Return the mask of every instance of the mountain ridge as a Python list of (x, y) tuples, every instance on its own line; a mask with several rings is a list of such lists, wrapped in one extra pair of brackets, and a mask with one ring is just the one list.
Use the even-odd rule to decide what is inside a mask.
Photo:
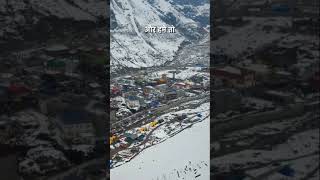
[[(160, 66), (172, 60), (183, 42), (189, 41), (191, 42), (201, 38), (203, 35), (201, 30), (208, 27), (210, 24), (202, 24), (194, 19), (186, 16), (185, 12), (182, 11), (182, 6), (172, 1), (162, 0), (129, 0), (125, 1), (121, 0), (113, 0), (110, 2), (111, 18), (111, 67), (112, 67), (111, 71), (116, 71), (119, 69), (128, 67), (133, 68)], [(149, 25), (158, 26), (164, 26), (168, 27), (174, 25), (176, 28), (176, 33), (166, 33), (160, 34), (156, 33), (152, 34), (148, 33), (144, 33), (144, 27)], [(209, 13), (204, 11), (203, 16), (209, 18)], [(205, 3), (200, 5), (205, 6)], [(208, 2), (207, 6), (210, 7)]]

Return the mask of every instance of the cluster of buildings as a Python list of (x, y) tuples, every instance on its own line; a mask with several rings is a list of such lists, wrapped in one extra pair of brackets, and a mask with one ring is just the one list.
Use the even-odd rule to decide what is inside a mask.
[[(140, 74), (127, 76), (118, 78), (114, 78), (110, 88), (111, 100), (111, 111), (114, 111), (114, 120), (111, 116), (111, 133), (109, 139), (112, 159), (110, 162), (111, 167), (116, 166), (129, 160), (142, 150), (144, 144), (151, 145), (157, 138), (151, 135), (157, 128), (167, 123), (169, 127), (163, 127), (167, 133), (173, 131), (177, 131), (181, 128), (179, 125), (184, 119), (187, 123), (187, 114), (176, 115), (173, 109), (183, 103), (186, 98), (194, 98), (209, 91), (209, 74), (208, 69), (191, 67), (177, 70), (172, 70), (158, 71), (158, 73), (150, 72), (146, 71)], [(173, 118), (170, 123), (161, 117), (164, 113)], [(180, 75), (185, 73), (185, 77)], [(174, 127), (175, 125), (179, 127)]]
[[(305, 101), (308, 94), (319, 92), (319, 54), (314, 53), (313, 49), (316, 45), (297, 46), (300, 44), (284, 43), (284, 42), (278, 47), (266, 47), (265, 49), (259, 50), (245, 60), (238, 61), (234, 61), (231, 63), (218, 63), (212, 70), (214, 85), (212, 89), (213, 95), (218, 99), (225, 94), (223, 99), (233, 99), (229, 101), (221, 101), (221, 103), (225, 103), (225, 105), (221, 104), (216, 106), (217, 109), (229, 109), (229, 107), (238, 107), (235, 109), (239, 109), (242, 97), (252, 97), (263, 100), (270, 101), (278, 105), (286, 105)], [(230, 88), (235, 91), (231, 93)], [(228, 102), (232, 103), (231, 106)], [(214, 95), (218, 93), (220, 95)]]
[[(116, 80), (116, 82), (111, 85), (110, 93), (112, 98), (111, 101), (111, 109), (116, 111), (120, 109), (121, 104), (128, 109), (133, 113), (143, 110), (158, 107), (168, 102), (182, 97), (189, 96), (193, 94), (199, 94), (203, 91), (209, 89), (209, 77), (201, 73), (194, 75), (187, 79), (182, 80), (174, 77), (181, 71), (177, 70), (173, 70), (166, 74), (161, 74), (160, 77), (148, 77), (148, 75), (144, 75), (130, 76)], [(120, 96), (122, 97), (122, 101), (116, 101), (116, 100)], [(203, 71), (199, 69), (199, 72)]]
[(165, 121), (162, 119), (158, 119), (152, 118), (150, 122), (139, 127), (134, 128), (126, 131), (122, 133), (112, 132), (110, 138), (109, 137), (110, 151), (110, 158), (111, 156), (110, 164), (110, 168), (112, 168), (128, 161), (135, 157), (135, 155), (136, 155), (141, 152), (143, 148), (146, 144), (150, 145), (153, 143), (154, 137), (151, 137), (151, 133), (162, 123)]
[[(23, 126), (22, 127), (10, 121), (10, 118), (21, 112), (30, 111), (41, 114), (44, 118), (38, 120), (50, 124), (48, 136), (55, 134), (56, 139), (50, 139), (52, 145), (61, 144), (61, 142), (53, 142), (60, 138), (63, 142), (62, 151), (67, 151), (78, 145), (89, 145), (96, 148), (101, 147), (102, 149), (105, 141), (105, 129), (107, 126), (108, 115), (106, 110), (104, 90), (102, 83), (105, 80), (99, 77), (106, 72), (103, 66), (107, 62), (104, 45), (97, 43), (97, 44), (85, 46), (73, 44), (57, 44), (7, 53), (6, 55), (1, 58), (0, 89), (0, 100), (3, 107), (0, 111), (1, 123), (1, 127), (7, 132), (0, 134), (1, 144), (11, 146), (17, 145), (11, 138), (20, 134), (16, 139), (17, 142), (20, 136), (24, 137), (26, 132), (37, 131), (42, 128), (37, 127)], [(34, 145), (23, 143), (24, 151), (28, 152), (30, 148), (35, 148)], [(35, 141), (41, 142), (41, 137)], [(75, 151), (83, 151), (79, 149)]]
[(136, 142), (141, 142), (146, 139), (145, 138), (148, 132), (149, 132), (159, 124), (163, 122), (163, 120), (161, 119), (159, 120), (154, 120), (149, 123), (138, 128), (132, 129), (134, 130), (129, 130), (125, 132), (122, 134), (113, 133), (111, 137), (110, 138), (110, 143), (111, 149), (122, 147), (120, 148), (126, 148), (131, 144), (135, 143)]
[[(217, 109), (230, 109), (230, 107), (235, 107), (239, 108), (241, 100), (240, 96), (250, 96), (269, 101), (282, 105), (296, 103), (301, 98), (303, 99), (306, 94), (319, 91), (319, 71), (311, 64), (307, 76), (304, 72), (302, 76), (299, 76), (295, 70), (292, 71), (274, 67), (261, 63), (253, 63), (245, 64), (241, 63), (233, 66), (231, 65), (213, 68), (214, 81), (213, 96), (220, 100), (222, 96), (221, 103), (226, 103), (225, 106), (222, 104), (216, 106)], [(237, 90), (233, 92), (229, 89), (234, 89)], [(287, 88), (291, 84), (292, 88)], [(230, 101), (231, 105), (226, 105)], [(229, 101), (226, 100), (226, 99), (233, 99)]]

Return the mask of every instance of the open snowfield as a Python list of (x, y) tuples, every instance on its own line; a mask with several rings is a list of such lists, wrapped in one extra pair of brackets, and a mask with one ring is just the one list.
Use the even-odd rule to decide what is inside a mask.
[(210, 134), (209, 128), (210, 118), (208, 118), (199, 123), (195, 124), (189, 129), (185, 130), (173, 137), (159, 144), (153, 146), (143, 151), (135, 158), (131, 161), (121, 166), (111, 169), (110, 178), (114, 180), (129, 180), (133, 179), (146, 180), (181, 180), (179, 179), (190, 180), (196, 179), (199, 180), (210, 180), (209, 163), (210, 158), (209, 155), (210, 145), (209, 140)]

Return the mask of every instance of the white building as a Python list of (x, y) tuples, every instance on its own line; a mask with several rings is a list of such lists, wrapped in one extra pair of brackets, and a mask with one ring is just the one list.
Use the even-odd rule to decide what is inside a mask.
[(73, 143), (77, 143), (94, 144), (95, 142), (94, 128), (92, 122), (92, 118), (94, 118), (94, 115), (92, 115), (88, 112), (84, 110), (64, 110), (60, 115), (58, 123), (60, 127), (64, 134), (64, 138), (69, 141)]

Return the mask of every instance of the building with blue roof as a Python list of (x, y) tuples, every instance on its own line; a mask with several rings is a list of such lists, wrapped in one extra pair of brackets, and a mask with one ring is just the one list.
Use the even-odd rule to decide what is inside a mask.
[(95, 141), (94, 129), (93, 124), (93, 119), (95, 118), (94, 114), (90, 113), (90, 112), (80, 109), (64, 109), (58, 116), (58, 123), (64, 134), (64, 139), (69, 140), (74, 143), (86, 143), (93, 144)]

